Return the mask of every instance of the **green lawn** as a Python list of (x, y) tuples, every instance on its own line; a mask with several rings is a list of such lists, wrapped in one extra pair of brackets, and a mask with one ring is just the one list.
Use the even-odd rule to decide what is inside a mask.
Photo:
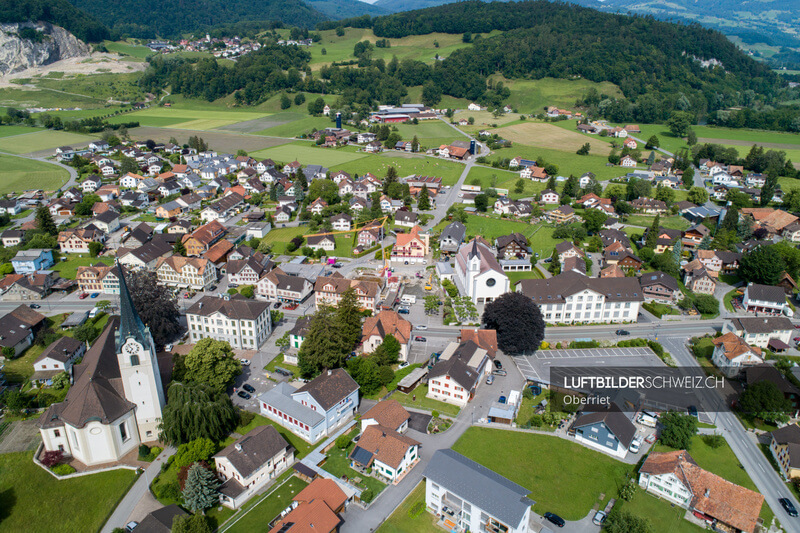
[(0, 126), (0, 138), (35, 132), (44, 131), (43, 129), (26, 126), (21, 126), (17, 125), (15, 126), (10, 125), (6, 126)]
[(169, 126), (182, 129), (208, 130), (228, 126), (238, 122), (264, 118), (268, 113), (215, 108), (199, 109), (195, 107), (177, 105), (169, 107), (154, 107), (117, 117), (109, 121), (115, 123), (128, 122), (136, 120), (143, 126), (164, 127)]
[(512, 289), (521, 279), (544, 279), (544, 275), (539, 269), (534, 266), (531, 271), (525, 272), (507, 272), (506, 275), (508, 276)]
[(712, 126), (692, 126), (699, 139), (703, 138), (719, 140), (731, 140), (751, 142), (755, 144), (766, 144), (770, 143), (785, 144), (793, 144), (800, 148), (800, 137), (796, 134), (762, 130), (728, 128)]
[(344, 149), (326, 148), (318, 147), (306, 142), (299, 142), (269, 148), (250, 153), (249, 155), (257, 159), (270, 158), (277, 162), (288, 163), (296, 160), (304, 165), (315, 164), (321, 164), (329, 167), (349, 162), (366, 157), (366, 153), (359, 153)]
[[(668, 151), (674, 154), (681, 148), (688, 146), (683, 138), (674, 137), (670, 132), (668, 126), (661, 124), (639, 124), (641, 133), (633, 135), (646, 142), (652, 135), (656, 135), (659, 140), (659, 147)], [(623, 127), (627, 124), (618, 124)], [(618, 142), (620, 142), (624, 139), (619, 139)], [(644, 150), (643, 145), (640, 149)]]
[[(546, 188), (546, 183), (531, 180), (523, 179), (524, 185), (524, 190), (520, 193), (516, 192), (515, 187), (517, 182), (520, 178), (517, 173), (491, 167), (477, 166), (472, 167), (465, 181), (467, 185), (479, 184), (483, 190), (489, 188), (506, 189), (510, 198), (515, 199), (533, 197), (537, 196), (540, 192)], [(478, 183), (474, 182), (478, 179)]]
[(602, 505), (617, 494), (618, 490), (625, 482), (633, 467), (574, 443), (550, 436), (484, 428), (470, 427), (452, 448), (531, 491), (530, 498), (535, 501), (534, 511), (541, 514), (548, 511), (553, 512), (568, 520), (579, 520), (586, 516), (603, 493)]
[[(477, 235), (481, 235), (487, 240), (492, 241), (500, 236), (516, 232), (521, 233), (528, 238), (530, 247), (534, 253), (539, 253), (542, 258), (544, 253), (550, 254), (553, 248), (559, 241), (552, 237), (553, 227), (541, 225), (533, 225), (523, 222), (513, 220), (473, 215), (468, 215), (466, 224), (468, 240)], [(441, 232), (450, 221), (444, 220), (432, 229), (432, 233)]]
[[(45, 162), (7, 155), (0, 155), (0, 194), (18, 193), (35, 188), (40, 188), (46, 191), (54, 191), (63, 185), (70, 178), (67, 170), (52, 164)], [(6, 140), (28, 137), (28, 135), (16, 137), (7, 137)]]
[(108, 50), (107, 51), (136, 58), (143, 59), (155, 53), (147, 46), (131, 44), (124, 41), (106, 41), (103, 43)]
[(284, 354), (280, 354), (271, 361), (263, 369), (269, 372), (274, 372), (276, 366), (280, 366), (283, 369), (292, 372), (294, 376), (299, 376), (300, 372), (298, 367), (294, 365), (284, 362)]
[(425, 120), (416, 125), (410, 124), (397, 124), (398, 132), (401, 136), (403, 140), (411, 141), (416, 135), (420, 143), (421, 149), (432, 148), (437, 148), (443, 144), (450, 144), (455, 140), (466, 140), (465, 136), (458, 132), (445, 122), (438, 120)]
[(438, 411), (442, 414), (456, 417), (461, 409), (458, 406), (431, 399), (426, 396), (428, 389), (427, 385), (419, 385), (409, 394), (405, 394), (398, 391), (393, 394), (391, 398), (396, 400), (400, 403), (407, 406), (430, 411)]
[[(331, 171), (345, 171), (351, 174), (365, 175), (368, 171), (380, 178), (385, 177), (387, 171), (390, 166), (394, 166), (400, 177), (404, 177), (415, 174), (419, 175), (441, 177), (444, 185), (453, 185), (457, 182), (464, 170), (464, 165), (456, 162), (432, 158), (419, 155), (405, 154), (393, 151), (388, 151), (380, 154), (365, 156), (361, 155), (359, 159), (343, 163), (332, 163)], [(319, 162), (324, 165), (327, 160), (323, 157)]]
[[(439, 533), (443, 530), (436, 526), (436, 517), (425, 509), (426, 499), (426, 486), (423, 480), (395, 510), (383, 524), (378, 528), (376, 533)], [(412, 507), (419, 508), (421, 504), (422, 511), (416, 518), (412, 518), (410, 514)]]
[(272, 253), (277, 254), (281, 254), (286, 253), (285, 250), (286, 245), (295, 237), (308, 234), (309, 230), (307, 225), (297, 227), (277, 228), (272, 230), (261, 240), (273, 244)]
[(2, 524), (0, 530), (50, 533), (54, 531), (98, 531), (114, 508), (136, 479), (136, 475), (131, 470), (118, 470), (65, 480), (58, 480), (33, 463), (31, 452), (0, 454), (0, 498), (2, 509)]
[(224, 530), (232, 533), (243, 532), (263, 531), (267, 529), (267, 524), (274, 519), (286, 508), (291, 504), (293, 497), (309, 484), (293, 476), (273, 490), (240, 518), (229, 528)]
[[(349, 455), (353, 449), (356, 443), (350, 443), (347, 448), (343, 450), (335, 446), (328, 452), (327, 458), (321, 467), (328, 472), (340, 478), (345, 476), (354, 484), (362, 489), (371, 489), (376, 497), (386, 486), (386, 484), (371, 476), (360, 473), (350, 467), (350, 462)], [(360, 477), (362, 481), (360, 484), (352, 480), (356, 477)], [(357, 434), (358, 430), (357, 427), (353, 432)]]
[(726, 309), (730, 312), (735, 312), (732, 304), (732, 300), (739, 294), (740, 290), (738, 289), (733, 289), (724, 295), (723, 301)]
[(627, 502), (619, 498), (616, 506), (637, 516), (648, 519), (652, 527), (659, 532), (680, 533), (699, 533), (706, 530), (683, 518), (686, 510), (649, 494), (639, 488), (632, 500)]
[(574, 151), (565, 151), (525, 145), (517, 142), (510, 148), (498, 150), (490, 159), (492, 161), (500, 159), (511, 159), (518, 156), (527, 159), (535, 160), (542, 156), (547, 163), (557, 165), (559, 175), (568, 176), (572, 174), (580, 176), (587, 172), (592, 171), (601, 181), (626, 175), (629, 170), (618, 166), (605, 166), (608, 161), (606, 155), (597, 155), (593, 154), (582, 156), (576, 155)]
[(609, 82), (596, 83), (582, 78), (571, 80), (566, 79), (546, 78), (534, 80), (508, 80), (498, 76), (493, 76), (494, 81), (502, 81), (511, 91), (511, 95), (506, 103), (521, 113), (537, 114), (543, 112), (543, 108), (547, 106), (555, 106), (565, 108), (573, 108), (576, 100), (585, 96), (589, 88), (596, 88), (599, 93), (611, 96), (621, 97), (622, 93), (617, 86)]
[(301, 112), (290, 112), (286, 111), (275, 114), (263, 123), (268, 124), (264, 129), (253, 133), (259, 135), (293, 138), (304, 134), (308, 134), (314, 129), (322, 129), (336, 125), (327, 117), (314, 117)]
[[(660, 226), (671, 229), (677, 229), (684, 230), (689, 228), (690, 224), (688, 220), (680, 216), (662, 216), (659, 220)], [(625, 218), (625, 224), (636, 226), (647, 227), (651, 226), (655, 217), (654, 216), (638, 215), (631, 215), (626, 217)]]
[(101, 257), (93, 258), (88, 256), (88, 254), (67, 254), (61, 257), (66, 257), (68, 261), (58, 261), (52, 268), (52, 270), (59, 272), (62, 278), (75, 279), (78, 267), (93, 265), (99, 263), (110, 265), (114, 262), (110, 257)]
[(0, 151), (9, 152), (15, 154), (23, 154), (42, 150), (53, 149), (59, 146), (70, 145), (74, 143), (81, 143), (91, 141), (92, 137), (81, 134), (50, 130), (42, 130), (0, 139)]

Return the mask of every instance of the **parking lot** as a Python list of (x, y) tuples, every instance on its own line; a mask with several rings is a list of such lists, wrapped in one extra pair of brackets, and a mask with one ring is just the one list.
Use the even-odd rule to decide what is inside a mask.
[(550, 368), (554, 366), (565, 367), (603, 367), (614, 366), (637, 367), (656, 367), (665, 368), (664, 364), (650, 348), (644, 347), (634, 347), (630, 348), (604, 348), (541, 350), (530, 356), (514, 356), (513, 360), (527, 381), (545, 384), (550, 384)]

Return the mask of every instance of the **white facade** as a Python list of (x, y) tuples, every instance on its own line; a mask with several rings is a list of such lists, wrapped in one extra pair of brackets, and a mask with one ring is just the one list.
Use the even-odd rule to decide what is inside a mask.
[(269, 307), (255, 319), (240, 319), (233, 317), (229, 317), (219, 311), (207, 316), (186, 313), (191, 341), (195, 343), (204, 338), (210, 338), (221, 341), (226, 341), (234, 348), (256, 350), (265, 342), (271, 332), (271, 319)]
[(641, 473), (639, 479), (639, 485), (648, 492), (687, 509), (690, 505), (693, 497), (692, 493), (673, 472), (669, 472), (659, 475)]
[(463, 245), (456, 256), (455, 267), (455, 276), (456, 284), (462, 293), (476, 303), (489, 302), (510, 291), (510, 284), (509, 280), (489, 248), (482, 244), (473, 241)]
[(465, 389), (456, 382), (448, 374), (429, 379), (427, 396), (432, 399), (459, 406), (462, 408), (466, 407), (470, 400), (470, 391)]

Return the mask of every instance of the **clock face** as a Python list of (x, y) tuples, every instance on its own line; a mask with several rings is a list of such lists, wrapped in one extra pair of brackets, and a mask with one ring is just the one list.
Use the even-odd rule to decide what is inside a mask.
[(126, 354), (131, 354), (138, 353), (140, 348), (139, 344), (135, 342), (129, 342), (124, 345), (123, 349)]

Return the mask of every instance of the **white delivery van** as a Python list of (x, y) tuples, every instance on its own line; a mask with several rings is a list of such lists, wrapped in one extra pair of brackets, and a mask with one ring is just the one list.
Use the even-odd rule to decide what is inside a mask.
[(410, 305), (415, 304), (416, 300), (416, 296), (412, 295), (403, 295), (401, 298), (401, 304), (406, 305)]

